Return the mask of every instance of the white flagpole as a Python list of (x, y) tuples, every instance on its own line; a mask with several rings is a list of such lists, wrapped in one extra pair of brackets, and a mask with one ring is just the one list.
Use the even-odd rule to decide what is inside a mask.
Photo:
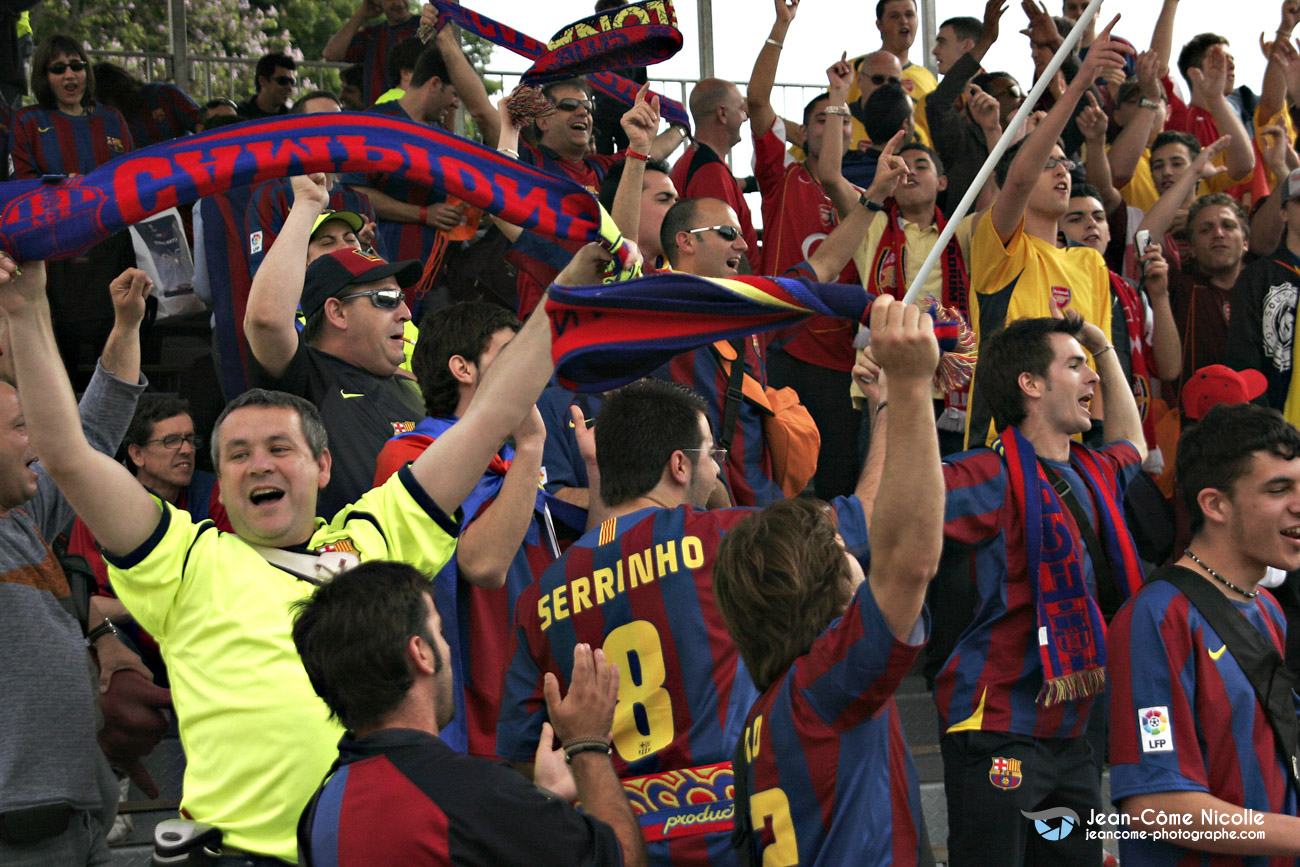
[(1064, 60), (1081, 38), (1083, 32), (1098, 11), (1103, 0), (1092, 0), (1048, 65), (1005, 130), (945, 226), (934, 246), (904, 297), (904, 303), (911, 303), (916, 300), (928, 276), (951, 239), (959, 223), (963, 219), (1000, 159), (1010, 145), (1014, 136), (1056, 74)]

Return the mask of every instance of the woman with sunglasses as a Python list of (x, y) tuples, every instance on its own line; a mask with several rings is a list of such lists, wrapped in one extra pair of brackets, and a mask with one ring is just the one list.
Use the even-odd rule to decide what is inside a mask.
[[(49, 175), (79, 176), (133, 149), (133, 141), (127, 121), (117, 109), (95, 102), (95, 80), (83, 44), (67, 35), (56, 34), (43, 41), (34, 51), (30, 84), (38, 104), (18, 111), (9, 133), (14, 179), (31, 179)], [(88, 383), (93, 361), (112, 327), (113, 311), (108, 287), (113, 278), (135, 263), (129, 235), (125, 230), (73, 258), (51, 262), (48, 272), (49, 294), (59, 346), (75, 386), (82, 389)], [(84, 350), (87, 371), (78, 372)]]

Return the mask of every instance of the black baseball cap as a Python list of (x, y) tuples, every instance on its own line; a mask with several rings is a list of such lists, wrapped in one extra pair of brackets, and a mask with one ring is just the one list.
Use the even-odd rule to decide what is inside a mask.
[(422, 264), (416, 260), (388, 263), (383, 258), (365, 253), (357, 249), (343, 249), (321, 255), (307, 267), (300, 305), (305, 318), (309, 318), (322, 309), (328, 299), (339, 295), (347, 286), (372, 282), (394, 275), (400, 287), (407, 288), (419, 280), (423, 272)]

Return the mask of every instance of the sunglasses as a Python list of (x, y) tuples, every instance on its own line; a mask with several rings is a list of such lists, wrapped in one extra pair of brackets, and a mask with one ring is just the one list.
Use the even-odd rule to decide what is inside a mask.
[(177, 434), (172, 434), (165, 437), (147, 440), (145, 444), (160, 443), (165, 449), (172, 450), (178, 450), (183, 443), (189, 444), (196, 450), (201, 449), (204, 443), (203, 437), (196, 434), (183, 435)]
[(733, 242), (741, 234), (740, 230), (736, 227), (728, 225), (720, 225), (716, 226), (704, 227), (688, 230), (688, 234), (696, 234), (711, 231), (716, 231), (726, 242)]
[(280, 75), (272, 77), (271, 80), (277, 84), (283, 86), (294, 86), (296, 83), (296, 79), (291, 76)]
[(901, 78), (894, 76), (888, 76), (881, 74), (865, 75), (875, 86), (882, 86), (887, 82), (893, 84), (897, 84), (901, 85)]
[(369, 290), (339, 297), (343, 301), (363, 297), (368, 297), (374, 307), (389, 310), (396, 309), (404, 302), (404, 293), (399, 289), (379, 289), (375, 290)]
[(569, 112), (576, 111), (580, 106), (590, 112), (594, 111), (594, 105), (592, 101), (584, 99), (569, 98), (565, 98), (557, 101), (555, 105), (558, 110)]
[(63, 75), (69, 68), (74, 72), (81, 72), (87, 69), (88, 64), (80, 59), (67, 62), (58, 62), (52, 63), (47, 66), (47, 72), (57, 75)]

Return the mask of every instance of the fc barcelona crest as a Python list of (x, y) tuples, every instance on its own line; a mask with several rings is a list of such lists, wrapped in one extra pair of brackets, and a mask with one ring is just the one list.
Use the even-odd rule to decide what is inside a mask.
[(989, 779), (993, 786), (1006, 790), (1018, 788), (1022, 783), (1021, 760), (1001, 757), (993, 757), (989, 775)]

